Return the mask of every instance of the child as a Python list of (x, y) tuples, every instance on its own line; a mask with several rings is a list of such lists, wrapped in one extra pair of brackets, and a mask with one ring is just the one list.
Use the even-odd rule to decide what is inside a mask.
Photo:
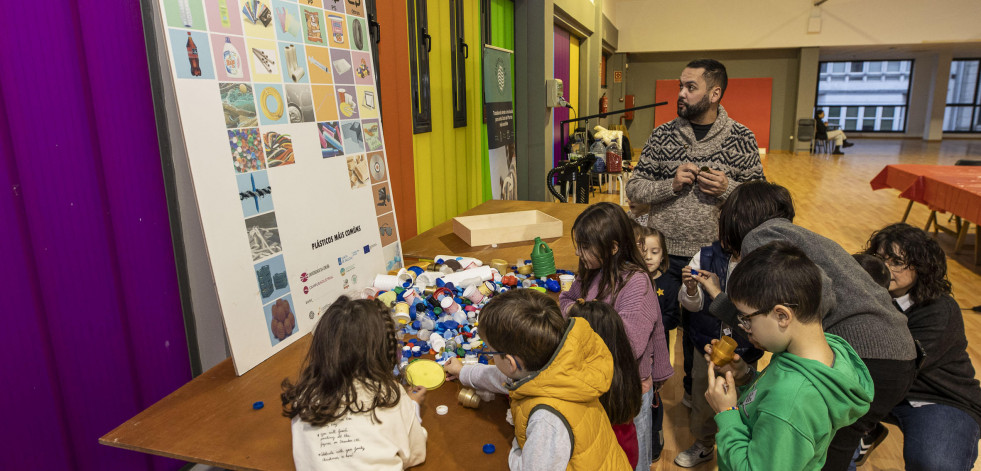
[(604, 342), (613, 356), (614, 369), (613, 378), (609, 391), (600, 396), (600, 401), (607, 413), (618, 441), (627, 455), (631, 468), (636, 466), (638, 459), (638, 442), (633, 418), (640, 412), (641, 398), (641, 388), (639, 379), (635, 373), (637, 367), (620, 317), (610, 305), (599, 301), (585, 301), (580, 299), (569, 309), (569, 318), (584, 318)]
[[(709, 383), (705, 398), (716, 412), (718, 456), (720, 470), (745, 469), (813, 470), (821, 468), (825, 461), (827, 450), (836, 430), (853, 423), (868, 411), (873, 393), (873, 382), (863, 362), (849, 344), (836, 335), (823, 333), (820, 310), (822, 280), (820, 270), (801, 250), (785, 242), (771, 242), (749, 253), (733, 271), (728, 284), (728, 295), (738, 311), (737, 317), (740, 327), (747, 332), (752, 342), (773, 353), (768, 368), (758, 373), (741, 361), (736, 361), (717, 371), (706, 354)], [(724, 372), (724, 378), (716, 378), (716, 372)]]
[[(778, 241), (788, 242), (802, 250), (822, 271), (822, 301), (820, 311), (825, 331), (843, 337), (863, 360), (875, 384), (875, 393), (869, 413), (850, 426), (839, 430), (829, 448), (826, 466), (828, 470), (846, 470), (862, 436), (873, 428), (905, 395), (914, 378), (917, 352), (905, 318), (893, 305), (888, 293), (875, 283), (847, 251), (834, 241), (793, 223), (795, 212), (792, 197), (787, 189), (771, 182), (754, 181), (740, 184), (721, 205), (719, 223), (719, 236), (723, 249), (746, 254), (769, 242)], [(723, 292), (710, 305), (711, 313), (731, 325), (737, 325), (736, 310)]]
[(639, 446), (637, 471), (648, 471), (651, 461), (652, 402), (654, 394), (673, 372), (669, 360), (654, 283), (636, 244), (629, 218), (620, 206), (606, 202), (589, 206), (576, 218), (572, 230), (573, 241), (580, 259), (578, 275), (570, 290), (559, 294), (561, 310), (565, 314), (577, 298), (595, 299), (610, 303), (621, 317), (634, 355), (638, 362), (638, 371), (642, 386), (643, 400), (640, 412), (634, 421), (637, 429)]
[[(679, 324), (679, 320), (677, 290), (665, 290), (661, 285), (662, 276), (669, 268), (669, 260), (665, 255), (666, 242), (663, 233), (654, 228), (638, 223), (639, 219), (635, 219), (633, 226), (635, 238), (647, 268), (654, 280), (665, 333), (665, 341), (668, 348), (670, 362), (670, 338), (674, 330)], [(652, 417), (652, 461), (658, 461), (663, 447), (663, 417), (664, 411), (659, 392), (655, 392), (652, 402), (653, 406)], [(691, 358), (690, 352), (685, 352), (685, 389), (690, 395), (690, 382)], [(690, 350), (690, 345), (683, 341), (684, 346)], [(631, 212), (635, 206), (631, 204)]]
[(609, 390), (614, 373), (614, 361), (610, 351), (585, 320), (579, 319), (564, 320), (554, 300), (547, 295), (531, 289), (516, 289), (494, 296), (482, 310), (479, 316), (481, 337), (494, 352), (494, 365), (464, 365), (457, 359), (448, 360), (443, 369), (452, 377), (458, 377), (462, 384), (480, 390), (510, 394), (510, 408), (515, 428), (515, 435), (508, 461), (511, 470), (629, 470), (629, 462), (612, 429), (609, 418), (600, 401), (600, 396)]
[(281, 396), (284, 414), (292, 419), (293, 458), (297, 469), (348, 470), (352, 469), (399, 470), (422, 463), (426, 457), (427, 432), (421, 425), (419, 407), (424, 400), (425, 388), (417, 387), (407, 394), (392, 373), (400, 361), (401, 352), (396, 337), (396, 328), (388, 308), (379, 300), (352, 300), (341, 295), (329, 308), (317, 324), (305, 364), (295, 385), (285, 378)]
[(876, 283), (885, 288), (889, 287), (892, 277), (888, 267), (881, 259), (874, 255), (862, 253), (859, 253), (852, 256), (872, 278)]
[[(641, 250), (642, 257), (648, 270), (654, 280), (659, 280), (669, 267), (669, 260), (665, 255), (666, 240), (664, 234), (655, 228), (639, 224), (635, 222), (632, 226), (638, 248)], [(666, 341), (668, 341), (672, 330), (679, 325), (678, 302), (677, 294), (658, 288), (657, 293), (662, 321), (664, 328)], [(654, 281), (656, 286), (658, 282)]]
[[(743, 361), (755, 367), (763, 352), (752, 345), (739, 330), (721, 321), (709, 312), (708, 306), (718, 295), (726, 290), (727, 282), (739, 260), (739, 255), (724, 251), (717, 240), (712, 245), (703, 247), (682, 270), (683, 285), (678, 294), (681, 305), (688, 313), (688, 322), (684, 330), (693, 357), (700, 357), (706, 345), (710, 345), (712, 340), (727, 336), (736, 340), (738, 344), (736, 351)], [(713, 417), (714, 413), (703, 395), (708, 386), (708, 379), (703, 368), (693, 368), (691, 406), (689, 428), (695, 439), (694, 444), (676, 457), (675, 464), (685, 469), (712, 459), (717, 427)]]

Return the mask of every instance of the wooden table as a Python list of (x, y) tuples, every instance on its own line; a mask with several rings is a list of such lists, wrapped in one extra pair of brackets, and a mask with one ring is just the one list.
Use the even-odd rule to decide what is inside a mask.
[[(533, 241), (499, 244), (496, 248), (490, 245), (471, 247), (453, 232), (452, 220), (449, 220), (403, 243), (402, 247), (404, 256), (431, 260), (435, 255), (453, 255), (477, 258), (487, 263), (494, 258), (500, 258), (513, 265), (516, 261), (529, 259), (533, 246)], [(554, 252), (556, 268), (574, 270), (578, 269), (578, 263), (571, 237), (571, 230), (574, 219), (589, 205), (583, 204), (518, 201), (489, 200), (460, 215), (467, 216), (533, 210), (539, 210), (563, 221), (563, 236), (558, 238), (543, 239)]]
[[(231, 359), (227, 359), (99, 439), (100, 444), (235, 470), (293, 470), (290, 420), (281, 414), (280, 384), (286, 375), (295, 380), (312, 337), (308, 334), (239, 378), (235, 377)], [(505, 422), (506, 402), (502, 396), (481, 404), (477, 410), (463, 408), (456, 400), (460, 383), (447, 382), (439, 388), (428, 392), (422, 411), (423, 426), (428, 430), (427, 461), (413, 470), (465, 469), (482, 470), (507, 470), (507, 458), (514, 428)], [(490, 455), (482, 453), (482, 445), (492, 443), (498, 451)], [(440, 416), (434, 412), (436, 405), (448, 405), (448, 415)], [(263, 400), (265, 407), (253, 411), (252, 403)]]
[(976, 226), (977, 239), (975, 243), (975, 264), (981, 264), (981, 226), (977, 226), (981, 221), (981, 167), (902, 164), (904, 165), (888, 165), (870, 182), (873, 189), (892, 188), (899, 190), (901, 197), (911, 200), (901, 221), (906, 221), (913, 203), (917, 202), (928, 206), (932, 211), (925, 230), (929, 230), (932, 224), (937, 229), (945, 229), (937, 223), (936, 211), (948, 212), (958, 217), (956, 230), (952, 231), (957, 237), (955, 252), (960, 249), (972, 221)]
[[(282, 380), (287, 376), (295, 380), (312, 339), (308, 334), (240, 377), (236, 376), (230, 359), (225, 360), (99, 439), (100, 444), (235, 470), (293, 470), (290, 420), (282, 415), (280, 396)], [(506, 402), (502, 396), (481, 404), (478, 409), (467, 409), (457, 404), (458, 382), (448, 382), (439, 388), (429, 392), (422, 410), (423, 426), (428, 430), (427, 461), (413, 470), (505, 470), (514, 430), (505, 420)], [(476, 257), (484, 261), (502, 257), (510, 262), (530, 257), (531, 242), (471, 248), (452, 232), (451, 222), (446, 222), (404, 243), (405, 258), (429, 258), (448, 254)], [(538, 209), (564, 221), (564, 237), (546, 240), (555, 252), (557, 267), (577, 268), (578, 262), (571, 244), (570, 229), (575, 218), (587, 205), (506, 201), (489, 201), (465, 213), (469, 215)], [(482, 452), (483, 444), (492, 443), (498, 451), (488, 456)], [(436, 405), (447, 405), (450, 411), (444, 416), (435, 415)], [(265, 407), (254, 411), (252, 403), (263, 401)]]

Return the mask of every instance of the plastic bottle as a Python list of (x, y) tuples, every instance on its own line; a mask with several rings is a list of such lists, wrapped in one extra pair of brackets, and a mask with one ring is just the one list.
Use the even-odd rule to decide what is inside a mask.
[(231, 78), (244, 78), (243, 68), (241, 66), (241, 56), (236, 46), (232, 44), (229, 37), (226, 37), (223, 52), (223, 56), (224, 64), (227, 74)]
[(219, 12), (221, 23), (224, 28), (229, 28), (231, 27), (230, 23), (230, 19), (228, 11), (227, 0), (219, 0)]
[(622, 171), (621, 162), (622, 164), (622, 152), (616, 140), (613, 140), (606, 150), (606, 168), (607, 172), (616, 173)]
[(420, 324), (420, 329), (431, 330), (435, 329), (435, 321), (428, 315), (418, 315), (417, 319), (419, 320)]
[(180, 17), (184, 26), (185, 27), (189, 28), (193, 26), (193, 18), (190, 5), (189, 4), (189, 0), (179, 0), (178, 2)]
[(198, 50), (196, 45), (191, 36), (191, 32), (188, 32), (188, 37), (186, 45), (187, 53), (190, 66), (190, 71), (192, 76), (201, 76), (202, 73), (199, 62)]

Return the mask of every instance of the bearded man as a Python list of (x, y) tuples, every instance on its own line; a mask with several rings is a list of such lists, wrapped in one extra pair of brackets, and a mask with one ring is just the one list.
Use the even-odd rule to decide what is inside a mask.
[[(689, 62), (680, 75), (677, 118), (654, 129), (643, 150), (638, 164), (626, 186), (626, 194), (631, 202), (649, 203), (651, 207), (647, 224), (665, 234), (671, 268), (657, 281), (659, 291), (677, 293), (681, 285), (681, 272), (695, 254), (718, 238), (718, 222), (721, 204), (740, 183), (764, 178), (758, 147), (753, 133), (745, 126), (731, 119), (720, 104), (727, 85), (726, 67), (716, 60), (702, 59)], [(676, 462), (679, 466), (690, 467), (713, 458), (714, 430), (697, 437), (693, 447), (680, 454)], [(684, 383), (687, 402), (691, 403), (691, 383), (692, 345), (686, 339), (684, 347), (686, 372)], [(687, 321), (683, 314), (682, 319), (664, 319), (666, 329)]]

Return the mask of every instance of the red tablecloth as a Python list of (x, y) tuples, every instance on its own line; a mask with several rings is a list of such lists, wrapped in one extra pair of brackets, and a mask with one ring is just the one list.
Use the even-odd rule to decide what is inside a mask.
[(974, 223), (981, 223), (981, 167), (970, 166), (906, 165), (887, 165), (871, 182), (872, 189), (893, 188), (901, 191), (900, 196), (926, 205), (935, 210), (951, 213)]

